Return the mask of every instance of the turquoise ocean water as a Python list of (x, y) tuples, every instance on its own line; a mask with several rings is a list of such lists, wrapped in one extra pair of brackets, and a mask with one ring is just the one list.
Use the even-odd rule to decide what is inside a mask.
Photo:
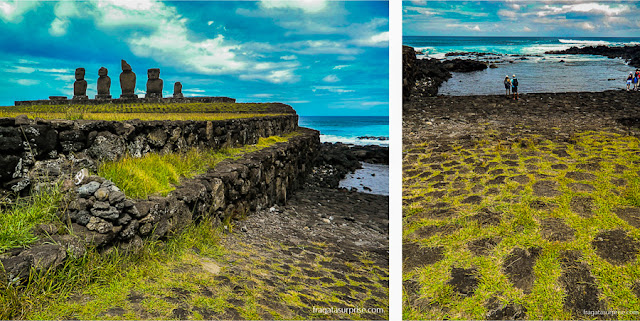
[(626, 86), (625, 81), (629, 72), (635, 70), (620, 59), (610, 59), (604, 56), (582, 55), (567, 55), (545, 54), (546, 51), (567, 49), (574, 46), (607, 45), (611, 46), (634, 45), (640, 44), (640, 37), (629, 38), (593, 37), (448, 37), (404, 36), (403, 44), (408, 45), (425, 54), (417, 56), (444, 59), (447, 52), (482, 52), (495, 54), (476, 58), (481, 60), (498, 59), (504, 61), (495, 64), (498, 68), (468, 73), (453, 73), (453, 77), (441, 86), (439, 93), (449, 95), (495, 94), (504, 93), (502, 82), (505, 76), (516, 74), (520, 85), (519, 92), (557, 92), (600, 91), (614, 89), (621, 89)]
[[(320, 131), (320, 137), (322, 142), (339, 142), (351, 144), (364, 145), (370, 144), (375, 145), (388, 146), (389, 128), (389, 120), (388, 116), (299, 116), (299, 126), (312, 128)], [(363, 136), (387, 137), (387, 140), (358, 139)]]

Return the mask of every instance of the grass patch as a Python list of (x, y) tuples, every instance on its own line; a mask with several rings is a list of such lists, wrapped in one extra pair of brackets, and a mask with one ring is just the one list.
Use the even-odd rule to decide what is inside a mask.
[(184, 153), (161, 154), (153, 153), (148, 154), (141, 158), (135, 158), (127, 156), (118, 161), (102, 163), (98, 169), (98, 175), (113, 181), (128, 197), (141, 199), (153, 194), (158, 194), (165, 196), (174, 189), (182, 177), (190, 178), (203, 173), (225, 159), (236, 159), (247, 153), (259, 150), (273, 145), (279, 142), (284, 142), (298, 133), (292, 133), (284, 136), (273, 136), (266, 138), (260, 138), (257, 144), (219, 150), (203, 149), (194, 148)]
[[(77, 112), (72, 111), (64, 113), (58, 112), (32, 112), (27, 115), (30, 119), (40, 118), (44, 119), (89, 120), (122, 121), (137, 119), (144, 121), (213, 121), (234, 119), (251, 118), (270, 116), (287, 115), (285, 114), (249, 113), (200, 113), (185, 113), (171, 112), (167, 113), (157, 112), (150, 112), (146, 113), (140, 112), (133, 113), (113, 112), (102, 112), (98, 113), (86, 112)], [(0, 117), (15, 117), (26, 114), (24, 112), (0, 112)]]
[(62, 194), (57, 187), (37, 192), (26, 198), (18, 198), (14, 204), (8, 205), (0, 211), (0, 253), (12, 248), (25, 246), (35, 241), (38, 238), (32, 233), (32, 229), (38, 224), (45, 222), (50, 222), (57, 219), (56, 213)]
[(244, 113), (248, 112), (257, 113), (266, 112), (273, 107), (278, 107), (282, 108), (283, 104), (273, 103), (172, 103), (142, 103), (120, 104), (79, 105), (48, 105), (12, 106), (0, 107), (0, 115), (7, 113), (13, 113), (46, 114), (50, 113), (71, 114), (104, 113)]
[[(615, 213), (620, 208), (640, 206), (640, 153), (640, 139), (601, 131), (577, 133), (572, 137), (573, 143), (543, 140), (533, 134), (523, 138), (517, 143), (512, 139), (494, 139), (490, 131), (474, 146), (459, 151), (455, 148), (443, 155), (429, 143), (422, 144), (427, 153), (416, 154), (406, 150), (404, 186), (404, 208), (403, 237), (406, 242), (415, 242), (423, 246), (444, 248), (444, 257), (439, 261), (404, 272), (402, 279), (420, 284), (418, 292), (404, 292), (403, 316), (408, 319), (484, 319), (490, 310), (489, 304), (492, 300), (519, 305), (526, 309), (526, 319), (590, 319), (594, 317), (570, 310), (565, 304), (568, 296), (560, 280), (565, 271), (560, 260), (566, 251), (575, 251), (581, 254), (580, 261), (588, 268), (607, 310), (638, 311), (640, 300), (631, 290), (640, 273), (640, 263), (635, 256), (625, 265), (613, 265), (598, 255), (592, 243), (598, 233), (608, 230), (623, 229), (636, 240), (640, 239), (640, 231)], [(510, 281), (503, 265), (514, 248), (526, 249), (540, 246), (540, 252), (531, 269), (533, 277), (530, 293), (516, 287)], [(450, 284), (451, 272), (454, 268), (476, 268), (478, 283), (473, 294), (465, 296), (454, 290)], [(558, 219), (574, 233), (564, 241), (545, 238), (544, 220)], [(471, 243), (483, 239), (500, 240), (483, 255), (473, 254)], [(493, 224), (483, 224), (476, 218), (486, 210), (500, 213), (500, 221)], [(434, 226), (457, 225), (458, 229), (421, 236), (424, 231), (437, 231)], [(591, 201), (587, 215), (575, 201), (586, 197)], [(434, 205), (453, 210), (447, 216), (438, 218)], [(462, 201), (471, 194), (483, 197), (478, 204), (469, 204)], [(556, 191), (547, 195), (539, 183), (549, 183)], [(637, 314), (620, 314), (619, 319), (635, 319)], [(499, 175), (507, 176), (502, 184), (493, 183)]]
[[(200, 254), (219, 259), (224, 253), (218, 242), (223, 231), (210, 221), (204, 220), (197, 225), (191, 225), (176, 237), (165, 242), (155, 241), (146, 241), (138, 253), (124, 253), (114, 249), (106, 253), (99, 253), (95, 250), (89, 250), (83, 257), (67, 260), (62, 268), (55, 271), (48, 271), (38, 274), (32, 271), (29, 280), (24, 284), (6, 283), (6, 279), (0, 280), (0, 319), (68, 319), (72, 318), (91, 319), (131, 319), (133, 315), (111, 316), (107, 310), (114, 307), (127, 307), (130, 303), (126, 301), (130, 289), (139, 289), (160, 295), (167, 293), (166, 289), (158, 288), (157, 283), (152, 284), (144, 281), (162, 280), (171, 268), (189, 263), (193, 258), (192, 248), (207, 249)], [(159, 298), (151, 297), (140, 303), (153, 306), (154, 315), (146, 318), (165, 319), (171, 317), (170, 313), (173, 306), (165, 301), (159, 301)], [(83, 304), (87, 298), (97, 299), (88, 304)], [(185, 277), (185, 284), (194, 280), (190, 277)]]

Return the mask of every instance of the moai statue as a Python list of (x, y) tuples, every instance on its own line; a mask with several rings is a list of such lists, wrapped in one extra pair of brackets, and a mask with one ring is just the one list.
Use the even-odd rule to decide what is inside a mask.
[(152, 68), (148, 70), (148, 78), (147, 85), (146, 94), (145, 98), (162, 98), (163, 80), (159, 78), (160, 72), (160, 68)]
[(97, 81), (97, 95), (94, 97), (97, 99), (111, 99), (112, 97), (110, 94), (111, 79), (108, 75), (108, 69), (102, 66), (99, 70), (99, 77)]
[(182, 85), (180, 82), (176, 82), (174, 85), (174, 89), (173, 98), (182, 98), (184, 97), (182, 93)]
[(85, 69), (83, 68), (77, 68), (75, 72), (75, 77), (76, 81), (74, 83), (74, 94), (73, 99), (88, 99), (87, 95), (86, 94), (87, 86), (87, 82), (84, 78), (85, 74)]
[(135, 98), (139, 98), (134, 94), (136, 83), (136, 76), (131, 67), (124, 59), (121, 62), (122, 69), (122, 73), (120, 75), (120, 83), (122, 91), (122, 95), (119, 97), (122, 98), (128, 99)]

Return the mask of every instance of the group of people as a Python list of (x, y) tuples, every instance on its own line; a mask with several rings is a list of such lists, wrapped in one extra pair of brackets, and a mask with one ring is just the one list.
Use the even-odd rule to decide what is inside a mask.
[(511, 93), (513, 94), (513, 98), (514, 100), (518, 100), (519, 96), (518, 95), (518, 79), (517, 79), (515, 74), (514, 73), (512, 77), (511, 80), (507, 74), (504, 80), (504, 84), (506, 92), (506, 97), (510, 97)]
[(640, 86), (639, 82), (640, 74), (640, 70), (636, 68), (635, 72), (633, 72), (629, 73), (629, 75), (627, 79), (627, 91), (631, 90), (638, 91)]

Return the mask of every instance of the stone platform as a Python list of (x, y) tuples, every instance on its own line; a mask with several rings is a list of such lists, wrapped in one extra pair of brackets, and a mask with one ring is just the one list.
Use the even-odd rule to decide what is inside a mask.
[(113, 99), (66, 99), (66, 97), (55, 96), (51, 99), (45, 100), (15, 101), (15, 106), (46, 105), (89, 105), (112, 104), (152, 103), (231, 103), (235, 103), (237, 99), (226, 97), (214, 97), (210, 96), (206, 97), (191, 97), (175, 98), (171, 97), (167, 98), (139, 98), (125, 99), (121, 98)]

